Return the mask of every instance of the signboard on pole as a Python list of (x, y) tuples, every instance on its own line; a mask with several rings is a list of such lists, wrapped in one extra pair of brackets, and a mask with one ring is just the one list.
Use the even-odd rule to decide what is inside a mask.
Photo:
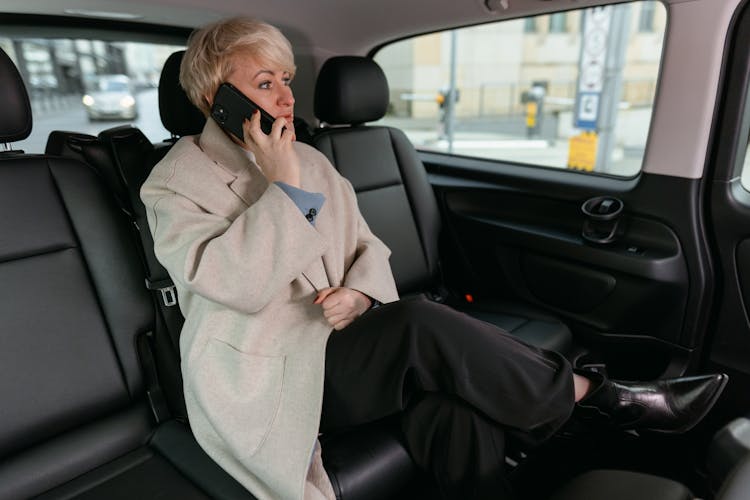
[(584, 11), (584, 26), (580, 61), (579, 66), (579, 75), (574, 114), (574, 127), (585, 130), (597, 130), (602, 90), (604, 86), (606, 57), (612, 13), (612, 6), (590, 8)]
[(569, 143), (569, 150), (567, 168), (591, 172), (595, 169), (596, 163), (598, 139), (596, 131), (585, 131), (578, 135), (571, 137)]

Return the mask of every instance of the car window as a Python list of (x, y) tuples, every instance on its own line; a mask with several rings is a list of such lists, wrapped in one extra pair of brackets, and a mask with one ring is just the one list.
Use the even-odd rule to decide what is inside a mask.
[(419, 149), (460, 155), (623, 176), (633, 176), (640, 171), (644, 155), (657, 83), (667, 12), (660, 2), (646, 1), (585, 9), (506, 21), (425, 35), (387, 45), (376, 53), (375, 60), (383, 67), (390, 85), (390, 106), (382, 123), (401, 128)]
[(12, 144), (14, 148), (33, 153), (43, 153), (49, 133), (54, 130), (66, 130), (96, 135), (99, 131), (119, 125), (130, 124), (139, 127), (152, 142), (162, 141), (170, 135), (161, 125), (158, 103), (158, 82), (163, 64), (167, 57), (182, 46), (151, 43), (117, 42), (91, 39), (39, 38), (5, 37), (0, 30), (0, 45), (18, 67), (30, 96), (33, 120), (32, 134), (28, 139)]
[(130, 90), (129, 80), (125, 75), (120, 75), (120, 77), (116, 76), (106, 77), (101, 77), (97, 79), (92, 87), (92, 91), (99, 92), (129, 92)]

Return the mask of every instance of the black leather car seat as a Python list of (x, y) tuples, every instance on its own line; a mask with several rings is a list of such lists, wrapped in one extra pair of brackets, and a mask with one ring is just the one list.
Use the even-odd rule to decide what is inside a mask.
[(143, 250), (149, 287), (165, 295), (161, 302), (173, 301), (176, 297), (168, 296), (174, 292), (168, 274), (157, 260), (153, 252), (153, 240), (148, 230), (145, 208), (140, 200), (139, 190), (154, 167), (164, 156), (178, 139), (184, 136), (200, 134), (206, 119), (200, 111), (190, 103), (184, 91), (179, 84), (179, 67), (185, 50), (172, 53), (166, 60), (160, 77), (158, 97), (160, 118), (171, 137), (153, 145), (138, 127), (127, 125), (107, 129), (99, 133), (97, 137), (68, 131), (53, 131), (49, 136), (45, 153), (79, 159), (93, 166), (103, 178), (123, 211), (130, 217), (133, 224), (139, 231)]
[[(140, 224), (138, 240), (147, 259), (145, 268), (150, 279), (168, 280), (168, 274), (153, 256), (153, 242), (149, 233), (143, 207), (138, 196), (141, 185), (157, 161), (161, 159), (177, 139), (184, 135), (200, 134), (206, 119), (189, 101), (178, 81), (179, 67), (184, 50), (169, 57), (162, 71), (159, 87), (160, 112), (163, 123), (173, 137), (153, 146), (139, 129), (131, 126), (118, 127), (101, 132), (98, 138), (72, 132), (55, 132), (49, 138), (47, 150), (83, 160), (92, 164), (109, 186), (112, 195), (135, 226)], [(387, 421), (372, 424), (333, 435), (323, 435), (323, 459), (339, 498), (347, 500), (377, 500), (381, 498), (415, 498), (408, 489), (417, 473), (416, 468), (400, 441), (397, 422)], [(164, 346), (156, 346), (156, 364), (160, 378), (171, 377), (172, 381), (165, 389), (172, 411), (181, 414), (185, 402), (174, 400), (182, 397), (181, 387), (174, 387), (174, 382), (181, 379), (175, 367), (179, 362), (179, 352)], [(296, 125), (298, 141), (308, 126), (301, 119)], [(164, 337), (156, 334), (155, 339)], [(154, 298), (158, 302), (158, 293)]]
[[(437, 202), (424, 167), (415, 149), (402, 131), (392, 127), (364, 125), (384, 117), (389, 99), (388, 83), (382, 70), (372, 59), (353, 56), (337, 56), (326, 61), (320, 71), (316, 85), (314, 106), (316, 118), (327, 125), (315, 133), (313, 143), (352, 184), (356, 192), (360, 209), (372, 231), (392, 249), (391, 264), (399, 291), (403, 295), (422, 292), (433, 292), (441, 289), (438, 248), (438, 237), (441, 230), (441, 220)], [(497, 325), (531, 344), (565, 353), (570, 352), (572, 339), (570, 329), (556, 318), (528, 305), (499, 301), (487, 301), (478, 305), (455, 302), (450, 304), (483, 320)]]
[[(55, 156), (4, 152), (0, 154), (0, 361), (3, 370), (0, 379), (0, 499), (40, 498), (59, 499), (254, 498), (204, 454), (186, 427), (149, 404), (149, 395), (158, 389), (150, 354), (149, 332), (154, 328), (154, 307), (143, 285), (144, 274), (126, 219), (99, 177), (86, 163)], [(30, 101), (20, 76), (9, 57), (0, 49), (0, 97), (5, 112), (0, 123), (0, 142), (8, 144), (26, 138), (31, 130)]]
[(691, 500), (695, 498), (688, 488), (678, 482), (665, 478), (637, 472), (616, 470), (593, 470), (576, 477), (552, 495), (551, 500), (630, 500), (635, 499), (672, 500)]
[[(685, 485), (668, 478), (627, 470), (608, 470), (604, 469), (585, 472), (568, 481), (549, 496), (551, 500), (619, 500), (642, 499), (667, 500), (691, 500), (697, 497)], [(726, 424), (713, 438), (704, 465), (708, 469), (699, 475), (705, 483), (702, 488), (713, 492), (708, 497), (718, 500), (750, 500), (750, 420), (744, 417), (740, 417)]]
[(156, 329), (154, 336), (156, 364), (167, 404), (172, 412), (182, 418), (186, 418), (186, 411), (183, 397), (181, 372), (179, 366), (179, 334), (184, 320), (180, 311), (174, 286), (166, 270), (158, 261), (154, 253), (152, 236), (149, 230), (145, 210), (139, 195), (140, 188), (152, 170), (180, 137), (200, 133), (205, 123), (205, 118), (199, 110), (191, 104), (179, 84), (179, 68), (184, 51), (178, 51), (168, 57), (163, 67), (159, 83), (159, 112), (163, 125), (170, 133), (170, 137), (159, 143), (152, 144), (139, 128), (128, 125), (107, 129), (99, 133), (97, 137), (72, 132), (56, 131), (50, 134), (45, 152), (80, 159), (92, 166), (101, 176), (109, 188), (110, 192), (130, 221), (135, 233), (141, 259), (146, 275), (144, 283), (151, 292), (158, 311)]
[(166, 60), (162, 69), (158, 89), (159, 111), (162, 124), (171, 134), (170, 142), (175, 142), (182, 136), (200, 134), (205, 124), (206, 119), (202, 112), (191, 103), (179, 82), (179, 75), (180, 67), (185, 51), (181, 50), (173, 53)]

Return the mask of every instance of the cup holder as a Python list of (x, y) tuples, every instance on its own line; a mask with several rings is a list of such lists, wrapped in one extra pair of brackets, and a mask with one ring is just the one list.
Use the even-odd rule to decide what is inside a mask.
[(624, 203), (619, 199), (611, 196), (601, 196), (592, 198), (583, 203), (581, 209), (586, 217), (583, 225), (582, 236), (586, 241), (597, 244), (608, 244), (614, 242), (618, 236), (618, 231), (624, 207)]

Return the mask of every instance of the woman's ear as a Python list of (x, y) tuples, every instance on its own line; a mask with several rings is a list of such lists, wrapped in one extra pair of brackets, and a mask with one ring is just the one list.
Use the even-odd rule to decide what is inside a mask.
[(213, 102), (213, 96), (210, 96), (206, 94), (205, 93), (203, 97), (207, 105), (208, 109), (211, 109)]

